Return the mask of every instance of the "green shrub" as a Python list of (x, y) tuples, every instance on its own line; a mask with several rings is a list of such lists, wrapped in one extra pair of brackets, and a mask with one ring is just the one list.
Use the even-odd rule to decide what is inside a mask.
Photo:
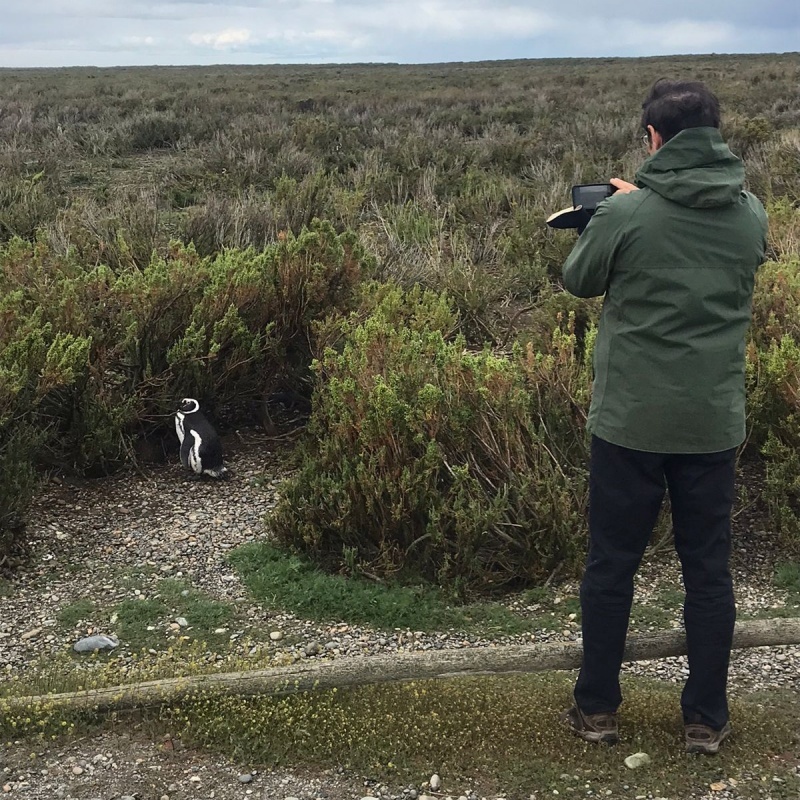
[(54, 427), (43, 411), (53, 399), (69, 388), (86, 369), (90, 339), (65, 332), (55, 332), (40, 306), (29, 312), (23, 291), (11, 288), (0, 273), (0, 567), (17, 549), (24, 532), (24, 514), (38, 483), (35, 460), (54, 433)]
[(800, 414), (800, 280), (797, 261), (786, 263), (767, 263), (758, 274), (753, 304), (753, 324), (747, 359), (749, 449), (760, 453), (765, 462), (765, 483), (763, 495), (771, 524), (782, 537), (784, 544), (792, 548), (800, 547)]
[(342, 325), (343, 343), (338, 350), (328, 349), (316, 367), (318, 379), (311, 422), (299, 472), (287, 485), (270, 526), (281, 541), (334, 570), (352, 570), (375, 576), (403, 573), (433, 580), (456, 594), (531, 582), (560, 565), (576, 565), (585, 491), (581, 403), (586, 399), (586, 372), (577, 358), (574, 336), (567, 327), (557, 329), (549, 353), (516, 352), (512, 358), (466, 350), (463, 337), (448, 338), (456, 320), (444, 296), (418, 290), (384, 289), (371, 316)]
[(753, 443), (759, 446), (766, 463), (766, 476), (763, 496), (773, 528), (783, 537), (784, 543), (795, 549), (800, 545), (800, 347), (793, 337), (785, 335), (778, 341), (773, 341), (767, 350), (752, 351), (748, 370), (751, 384), (749, 399), (751, 411), (751, 430)]
[(38, 447), (41, 443), (41, 432), (29, 424), (22, 423), (15, 425), (5, 424), (0, 427), (0, 571), (5, 571), (14, 561), (24, 543), (24, 515), (38, 485), (39, 480), (34, 465), (34, 457)]

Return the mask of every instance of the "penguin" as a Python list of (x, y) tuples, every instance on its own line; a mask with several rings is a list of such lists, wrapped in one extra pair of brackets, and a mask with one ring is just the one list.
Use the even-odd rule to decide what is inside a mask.
[(183, 467), (190, 471), (190, 477), (199, 478), (205, 475), (218, 479), (226, 479), (230, 477), (230, 473), (223, 463), (221, 443), (217, 434), (200, 409), (199, 402), (192, 398), (183, 398), (180, 403), (175, 418), (176, 433), (180, 441), (180, 457)]

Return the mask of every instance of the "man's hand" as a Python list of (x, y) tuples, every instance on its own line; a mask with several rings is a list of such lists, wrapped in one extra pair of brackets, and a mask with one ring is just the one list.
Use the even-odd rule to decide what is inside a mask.
[(623, 193), (628, 193), (635, 191), (639, 189), (636, 185), (621, 179), (617, 178), (610, 179), (610, 184), (616, 187), (617, 191)]

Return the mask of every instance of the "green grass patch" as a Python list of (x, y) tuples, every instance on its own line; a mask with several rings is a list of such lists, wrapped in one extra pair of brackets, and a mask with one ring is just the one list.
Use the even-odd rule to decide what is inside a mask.
[[(773, 800), (797, 797), (800, 785), (793, 761), (783, 756), (797, 746), (796, 703), (787, 707), (785, 699), (763, 691), (756, 701), (739, 699), (731, 705), (735, 733), (716, 758), (689, 757), (684, 751), (678, 687), (630, 678), (624, 681), (625, 701), (620, 717), (622, 743), (616, 748), (590, 746), (570, 735), (558, 717), (570, 703), (573, 678), (564, 674), (475, 678), (382, 685), (277, 698), (206, 697), (171, 710), (167, 724), (189, 744), (210, 748), (251, 764), (345, 766), (377, 780), (420, 784), (435, 771), (443, 778), (442, 792), (457, 795), (468, 782), (485, 797), (501, 791), (508, 798), (529, 798), (534, 791), (548, 795), (682, 798), (709, 791), (711, 783), (736, 781), (738, 797), (759, 797), (762, 786)], [(652, 758), (651, 765), (631, 772), (623, 764), (624, 757), (643, 750)]]
[(775, 582), (776, 586), (789, 592), (795, 594), (800, 595), (800, 563), (796, 562), (786, 562), (778, 565), (776, 569)]
[(800, 617), (800, 602), (796, 602), (782, 607), (765, 609), (750, 613), (741, 613), (736, 616), (741, 620), (754, 620), (795, 618)]
[(58, 613), (56, 618), (62, 627), (70, 629), (75, 628), (79, 622), (88, 620), (93, 616), (96, 611), (96, 606), (91, 600), (83, 598), (63, 607)]
[(660, 607), (669, 610), (677, 610), (682, 608), (684, 601), (685, 595), (683, 591), (669, 586), (661, 588), (657, 593), (657, 602)]
[(541, 586), (525, 590), (520, 597), (522, 603), (531, 608), (536, 616), (532, 618), (534, 627), (541, 629), (554, 630), (563, 630), (568, 621), (571, 614), (575, 614), (574, 621), (576, 625), (580, 625), (581, 619), (580, 599), (577, 595), (571, 594), (564, 595), (556, 589)]
[(114, 610), (117, 618), (117, 628), (121, 642), (133, 649), (148, 648), (162, 644), (163, 632), (159, 629), (148, 631), (148, 627), (155, 626), (158, 621), (167, 614), (168, 609), (160, 599), (148, 599), (134, 600), (123, 600)]
[(229, 558), (255, 599), (266, 607), (283, 609), (310, 619), (342, 621), (353, 624), (363, 624), (383, 629), (408, 628), (425, 631), (454, 629), (477, 633), (486, 637), (517, 634), (535, 629), (535, 625), (496, 603), (476, 603), (460, 606), (453, 605), (438, 588), (423, 585), (409, 586), (380, 584), (324, 573), (302, 558), (287, 553), (266, 542), (246, 544), (232, 552)]
[(180, 629), (180, 636), (191, 640), (202, 641), (212, 650), (219, 650), (223, 643), (227, 645), (229, 638), (226, 632), (217, 635), (214, 631), (230, 623), (235, 617), (235, 610), (230, 604), (213, 599), (182, 581), (174, 579), (163, 579), (157, 585), (157, 591), (152, 598), (144, 600), (126, 600), (116, 608), (118, 630), (122, 643), (134, 649), (147, 648), (163, 650), (173, 644), (173, 639), (169, 637), (168, 625), (181, 616), (185, 618), (189, 626)]
[(185, 617), (189, 624), (185, 634), (195, 638), (216, 636), (213, 631), (229, 623), (235, 616), (233, 607), (226, 602), (214, 600), (185, 582), (174, 579), (165, 579), (158, 583), (158, 596), (169, 605), (173, 615)]

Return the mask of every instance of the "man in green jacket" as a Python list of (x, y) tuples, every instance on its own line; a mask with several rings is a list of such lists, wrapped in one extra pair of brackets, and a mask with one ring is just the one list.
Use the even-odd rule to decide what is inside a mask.
[(730, 731), (726, 690), (735, 612), (729, 557), (736, 449), (745, 439), (745, 335), (749, 323), (755, 274), (765, 255), (767, 220), (762, 204), (743, 188), (744, 166), (721, 139), (719, 101), (701, 82), (657, 81), (643, 104), (642, 124), (650, 154), (636, 174), (635, 185), (614, 178), (618, 191), (600, 205), (564, 265), (563, 282), (568, 291), (583, 298), (605, 295), (594, 354), (594, 383), (588, 423), (591, 439), (589, 519), (590, 545), (581, 592), (584, 661), (574, 692), (575, 706), (565, 715), (573, 731), (586, 741), (615, 743), (618, 739), (616, 712), (622, 700), (619, 678), (633, 595), (633, 580), (667, 490), (670, 496), (675, 544), (683, 570), (689, 673), (681, 698), (687, 751), (714, 754)]

